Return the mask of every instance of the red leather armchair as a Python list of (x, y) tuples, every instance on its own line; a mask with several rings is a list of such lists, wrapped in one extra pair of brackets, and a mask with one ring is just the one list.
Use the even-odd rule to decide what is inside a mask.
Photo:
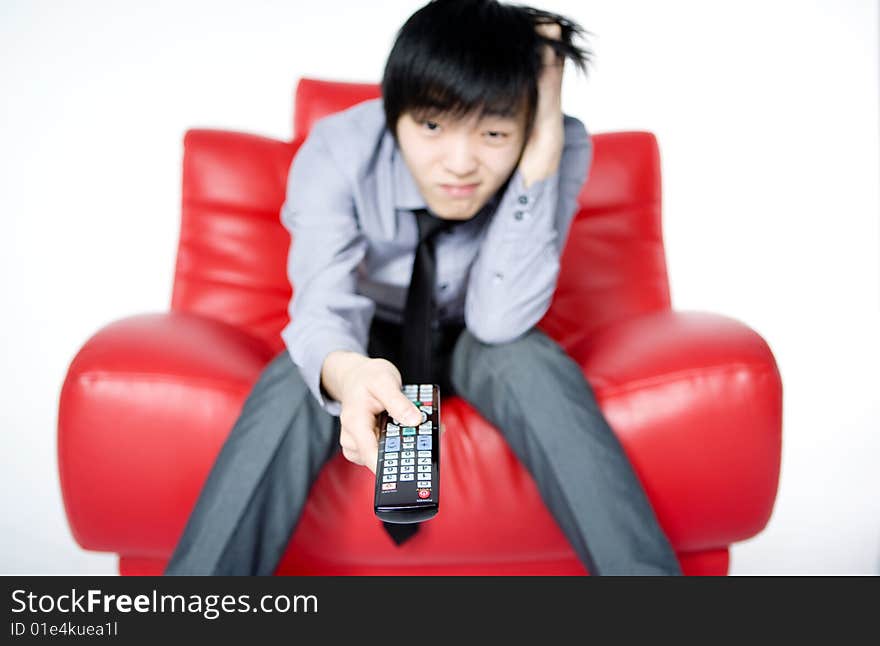
[[(181, 229), (170, 311), (140, 314), (111, 323), (94, 334), (72, 360), (59, 397), (58, 460), (65, 509), (74, 538), (85, 549), (118, 553), (121, 574), (161, 574), (216, 457), (262, 367), (281, 349), (291, 287), (284, 272), (290, 239), (279, 219), (290, 161), (316, 119), (379, 94), (379, 86), (302, 79), (296, 89), (293, 141), (280, 141), (250, 134), (200, 129), (185, 134)], [(769, 520), (777, 490), (781, 447), (781, 378), (766, 341), (740, 321), (710, 313), (672, 310), (661, 231), (660, 159), (656, 139), (649, 131), (594, 134), (594, 160), (565, 249), (557, 292), (541, 325), (582, 367), (643, 484), (687, 574), (727, 574), (730, 544), (756, 535)], [(442, 436), (444, 500), (440, 514), (402, 547), (395, 546), (372, 513), (373, 475), (336, 454), (317, 480), (276, 574), (586, 574), (542, 500), (532, 480), (497, 431), (461, 398), (450, 397), (443, 402), (447, 432)]]

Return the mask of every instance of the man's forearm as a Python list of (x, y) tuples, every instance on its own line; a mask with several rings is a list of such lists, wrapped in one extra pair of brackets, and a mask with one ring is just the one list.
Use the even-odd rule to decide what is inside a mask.
[(342, 395), (343, 380), (350, 370), (356, 367), (363, 362), (369, 360), (369, 357), (353, 351), (338, 350), (328, 353), (322, 365), (321, 376), (321, 385), (327, 396), (337, 401), (341, 401)]

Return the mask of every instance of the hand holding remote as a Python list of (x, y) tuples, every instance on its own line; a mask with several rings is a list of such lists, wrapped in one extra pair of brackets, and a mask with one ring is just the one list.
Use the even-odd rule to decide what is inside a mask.
[(388, 411), (396, 418), (416, 423), (422, 419), (421, 413), (402, 391), (402, 380), (400, 372), (390, 361), (380, 358), (367, 358), (349, 371), (342, 380), (342, 391), (340, 419), (341, 430), (340, 443), (344, 457), (355, 464), (366, 466), (375, 474), (378, 454), (378, 414)]

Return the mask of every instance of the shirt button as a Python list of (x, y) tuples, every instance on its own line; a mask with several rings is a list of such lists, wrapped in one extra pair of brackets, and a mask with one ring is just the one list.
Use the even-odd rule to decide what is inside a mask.
[(440, 285), (440, 289), (443, 290), (447, 289), (449, 285), (448, 283), (443, 283)]
[(516, 220), (522, 220), (523, 216), (524, 215), (522, 211), (516, 211), (514, 214), (514, 216)]
[(525, 195), (520, 195), (518, 199), (519, 203), (522, 204), (527, 204), (528, 202), (528, 197)]
[(503, 274), (499, 272), (496, 272), (494, 276), (495, 283), (496, 282), (501, 282), (503, 279)]

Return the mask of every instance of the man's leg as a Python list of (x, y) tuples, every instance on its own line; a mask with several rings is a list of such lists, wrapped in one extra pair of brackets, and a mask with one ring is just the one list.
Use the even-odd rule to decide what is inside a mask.
[(264, 369), (245, 402), (239, 417), (219, 453), (166, 570), (165, 575), (272, 575), (283, 555), (306, 500), (307, 495), (320, 470), (339, 448), (339, 419), (323, 410), (308, 389), (298, 369), (285, 348)]
[(622, 446), (605, 419), (579, 366), (547, 335), (536, 327), (508, 344), (485, 345), (465, 329), (459, 337), (452, 354), (451, 377), (457, 391), (506, 437), (508, 444), (534, 478), (542, 498), (588, 571), (594, 575), (681, 575), (681, 567)]

